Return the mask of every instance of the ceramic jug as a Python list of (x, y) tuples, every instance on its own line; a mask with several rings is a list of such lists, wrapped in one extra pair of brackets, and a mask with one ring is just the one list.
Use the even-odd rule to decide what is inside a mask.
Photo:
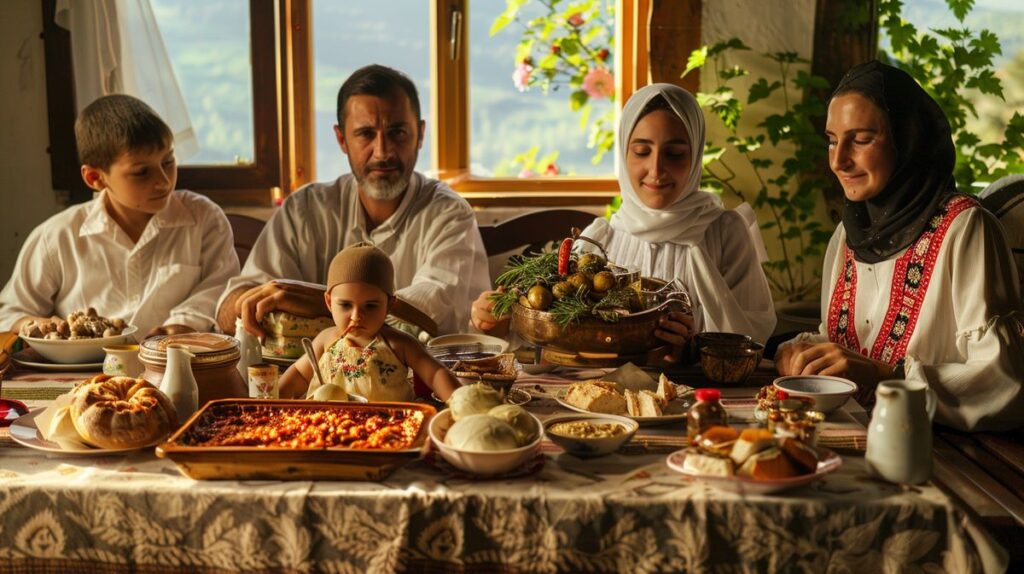
[(909, 484), (919, 484), (929, 479), (932, 471), (932, 420), (938, 399), (933, 391), (922, 381), (889, 380), (880, 382), (876, 391), (876, 405), (869, 425), (865, 460), (869, 472), (875, 476), (894, 483)]
[(188, 346), (183, 344), (171, 344), (166, 347), (167, 359), (167, 365), (159, 389), (169, 397), (177, 412), (179, 426), (184, 423), (198, 410), (198, 386), (191, 369), (191, 360), (194, 356), (189, 350)]
[(103, 347), (106, 355), (103, 365), (103, 373), (110, 376), (126, 376), (135, 378), (141, 376), (144, 370), (144, 367), (139, 357), (140, 346), (137, 344), (126, 344), (124, 345), (115, 345)]
[(237, 367), (243, 381), (248, 381), (248, 367), (263, 363), (262, 351), (262, 347), (258, 338), (244, 329), (242, 318), (237, 318), (236, 323), (235, 337), (238, 340), (240, 356)]

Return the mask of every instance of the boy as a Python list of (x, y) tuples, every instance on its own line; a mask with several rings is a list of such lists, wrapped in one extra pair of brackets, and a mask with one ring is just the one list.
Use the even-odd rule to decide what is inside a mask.
[(91, 201), (71, 207), (49, 219), (32, 231), (22, 248), (10, 280), (0, 294), (0, 329), (18, 331), (23, 324), (92, 307), (106, 317), (122, 319), (138, 328), (136, 337), (209, 330), (214, 325), (216, 300), (229, 278), (240, 272), (229, 223), (220, 208), (207, 198), (187, 191), (175, 191), (177, 171), (171, 130), (147, 104), (128, 95), (110, 95), (97, 99), (83, 110), (74, 125), (83, 181), (98, 193)]
[(409, 367), (444, 402), (459, 385), (454, 376), (431, 356), (414, 337), (385, 325), (385, 319), (395, 299), (394, 268), (388, 256), (378, 248), (361, 242), (344, 249), (334, 257), (328, 271), (328, 287), (324, 297), (336, 325), (322, 331), (313, 341), (314, 358), (303, 356), (287, 370), (281, 379), (280, 397), (312, 396), (316, 389), (309, 386), (314, 372), (310, 360), (317, 360), (326, 384), (337, 384), (347, 392), (363, 396), (372, 401), (408, 401), (414, 398), (413, 388), (408, 379)]

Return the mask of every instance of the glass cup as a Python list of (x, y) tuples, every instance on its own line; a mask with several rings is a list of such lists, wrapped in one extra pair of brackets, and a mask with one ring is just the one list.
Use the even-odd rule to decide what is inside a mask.
[(279, 379), (278, 369), (277, 365), (265, 363), (259, 363), (248, 367), (249, 396), (253, 398), (279, 398), (278, 377)]

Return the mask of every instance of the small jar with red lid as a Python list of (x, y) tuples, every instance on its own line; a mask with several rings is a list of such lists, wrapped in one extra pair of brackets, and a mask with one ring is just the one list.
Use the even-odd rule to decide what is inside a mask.
[(688, 441), (692, 443), (695, 437), (708, 428), (714, 426), (724, 426), (728, 424), (728, 417), (725, 409), (720, 400), (722, 395), (718, 389), (697, 389), (695, 393), (696, 402), (690, 407), (687, 413), (687, 431)]

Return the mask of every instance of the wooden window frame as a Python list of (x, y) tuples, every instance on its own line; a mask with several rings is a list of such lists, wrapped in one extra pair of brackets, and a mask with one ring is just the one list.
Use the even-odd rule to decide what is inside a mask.
[[(302, 73), (309, 77), (308, 0), (249, 0), (253, 108), (254, 164), (237, 166), (222, 165), (178, 166), (178, 188), (204, 193), (222, 205), (271, 205), (276, 196), (306, 181), (312, 165), (310, 143), (294, 134), (310, 132), (300, 128), (303, 122), (308, 123), (312, 112), (311, 93)], [(77, 109), (71, 55), (70, 33), (54, 23), (56, 0), (42, 0), (50, 140), (51, 172), (54, 189), (70, 190), (72, 202), (83, 201), (92, 194), (81, 179), (73, 128)], [(295, 106), (304, 99), (309, 101), (307, 106)]]

